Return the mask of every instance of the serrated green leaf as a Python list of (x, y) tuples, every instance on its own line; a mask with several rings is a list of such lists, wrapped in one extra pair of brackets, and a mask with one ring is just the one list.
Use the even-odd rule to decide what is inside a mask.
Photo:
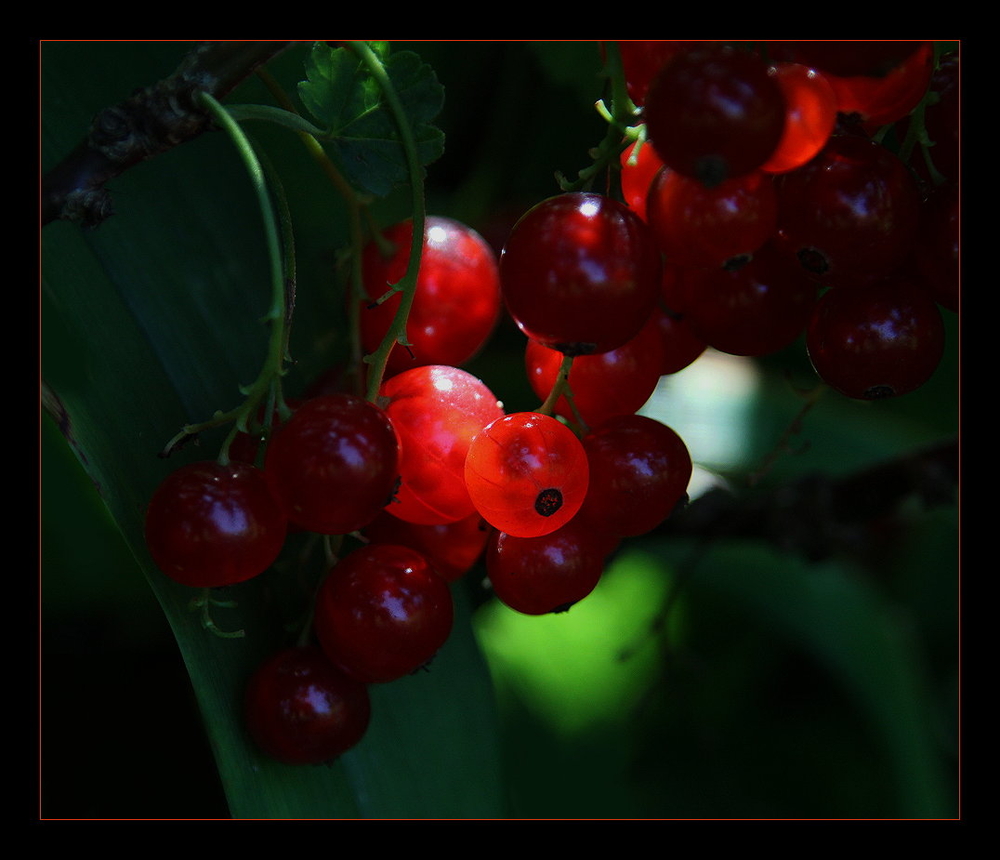
[[(360, 190), (380, 197), (389, 194), (393, 188), (410, 180), (408, 166), (397, 122), (378, 83), (354, 53), (344, 48), (331, 49), (324, 43), (317, 43), (306, 62), (306, 80), (299, 83), (299, 93), (303, 103), (327, 132), (324, 141), (328, 151), (352, 184)], [(383, 57), (385, 70), (398, 96), (415, 138), (419, 163), (424, 167), (441, 156), (444, 146), (444, 134), (432, 124), (443, 106), (444, 92), (432, 69), (413, 52), (405, 51)]]

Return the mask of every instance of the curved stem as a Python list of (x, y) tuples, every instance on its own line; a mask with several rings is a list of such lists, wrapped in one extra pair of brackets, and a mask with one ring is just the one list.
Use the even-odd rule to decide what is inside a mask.
[(409, 170), (412, 199), (413, 236), (407, 273), (397, 286), (402, 295), (401, 301), (388, 332), (377, 350), (365, 359), (370, 364), (367, 397), (372, 402), (376, 401), (389, 355), (395, 343), (406, 344), (406, 323), (413, 300), (423, 247), (425, 212), (423, 173), (417, 153), (416, 141), (402, 105), (381, 61), (365, 42), (350, 42), (350, 47), (358, 54), (381, 89), (397, 123)]
[(579, 172), (576, 180), (570, 181), (559, 175), (559, 183), (562, 191), (575, 191), (587, 189), (595, 178), (616, 161), (622, 151), (640, 133), (634, 128), (638, 118), (638, 112), (628, 95), (618, 45), (614, 42), (605, 42), (606, 74), (611, 79), (612, 93), (612, 108), (610, 112), (602, 100), (596, 103), (596, 108), (608, 124), (605, 137), (592, 152), (593, 164)]
[[(286, 266), (289, 262), (284, 253), (292, 254), (290, 222), (284, 197), (279, 188), (278, 199), (282, 207), (282, 223), (285, 242), (284, 247), (279, 237), (279, 224), (265, 178), (265, 171), (246, 135), (221, 104), (208, 93), (199, 93), (198, 100), (212, 115), (233, 141), (246, 166), (256, 193), (262, 216), (271, 269), (272, 299), (266, 320), (271, 326), (268, 351), (264, 366), (254, 383), (245, 390), (247, 398), (243, 405), (227, 414), (237, 416), (237, 426), (226, 440), (220, 453), (219, 460), (224, 463), (228, 461), (228, 446), (238, 429), (245, 429), (248, 418), (254, 415), (263, 398), (273, 390), (279, 408), (284, 408), (279, 386), (287, 347), (287, 335), (294, 299), (294, 261), (288, 271), (289, 279), (286, 283)], [(268, 414), (264, 422), (271, 421)]]

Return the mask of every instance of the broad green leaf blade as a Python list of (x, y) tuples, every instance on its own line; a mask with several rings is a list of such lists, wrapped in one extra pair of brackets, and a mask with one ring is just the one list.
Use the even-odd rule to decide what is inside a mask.
[[(710, 591), (724, 596), (749, 617), (754, 617), (813, 654), (837, 678), (868, 719), (891, 760), (900, 818), (947, 818), (957, 814), (929, 713), (922, 658), (902, 616), (864, 577), (861, 572), (836, 562), (809, 565), (794, 555), (780, 553), (762, 544), (746, 541), (729, 541), (712, 547), (698, 562), (691, 585), (693, 591)], [(661, 559), (690, 559), (691, 545), (684, 540), (665, 544), (651, 541), (645, 548)]]
[[(331, 49), (323, 42), (314, 46), (306, 64), (307, 79), (299, 84), (299, 94), (306, 107), (327, 130), (327, 149), (353, 185), (378, 197), (386, 196), (393, 188), (408, 181), (408, 168), (396, 121), (379, 86), (356, 56), (346, 48)], [(425, 166), (441, 156), (444, 144), (443, 134), (431, 124), (443, 106), (444, 92), (432, 70), (414, 52), (401, 52), (383, 57), (386, 72), (399, 98), (415, 136), (420, 164)]]
[[(110, 184), (117, 213), (97, 230), (83, 231), (68, 222), (50, 225), (42, 233), (42, 363), (48, 407), (99, 491), (168, 618), (187, 666), (234, 818), (502, 817), (494, 708), (488, 673), (469, 631), (469, 613), (459, 597), (453, 636), (429, 672), (376, 690), (371, 731), (358, 748), (331, 767), (293, 768), (264, 761), (245, 736), (241, 715), (242, 690), (252, 670), (273, 651), (291, 642), (308, 606), (295, 559), (308, 544), (305, 536), (290, 536), (288, 550), (269, 573), (216, 595), (236, 605), (212, 607), (212, 619), (223, 630), (245, 630), (245, 638), (225, 639), (208, 633), (188, 604), (198, 593), (172, 583), (152, 566), (141, 535), (145, 504), (159, 480), (182, 463), (215, 457), (223, 432), (208, 433), (167, 461), (156, 455), (185, 423), (202, 421), (239, 403), (239, 387), (253, 381), (263, 360), (267, 333), (260, 320), (270, 301), (261, 219), (242, 163), (224, 135), (208, 135), (134, 168)], [(295, 397), (345, 350), (344, 317), (331, 261), (346, 236), (341, 207), (293, 134), (255, 131), (289, 190), (299, 258), (298, 302), (291, 347), (296, 363), (288, 377), (288, 394)], [(42, 166), (49, 167), (83, 138), (92, 113), (171, 72), (185, 48), (173, 43), (49, 43), (43, 52)], [(148, 743), (173, 729), (150, 714)], [(233, 100), (264, 99), (261, 87), (246, 87)], [(292, 65), (281, 76), (286, 83), (302, 73)]]

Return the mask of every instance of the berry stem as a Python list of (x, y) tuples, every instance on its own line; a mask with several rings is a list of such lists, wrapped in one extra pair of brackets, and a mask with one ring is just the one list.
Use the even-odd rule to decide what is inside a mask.
[(562, 191), (588, 190), (596, 177), (610, 166), (616, 163), (622, 150), (638, 136), (639, 132), (635, 125), (638, 117), (635, 106), (628, 96), (617, 42), (605, 42), (606, 53), (605, 72), (611, 83), (612, 89), (611, 110), (609, 111), (603, 100), (598, 100), (594, 106), (608, 124), (604, 139), (591, 152), (593, 163), (579, 172), (576, 179), (572, 181), (557, 173), (557, 179)]
[(566, 395), (572, 397), (568, 382), (568, 378), (573, 362), (573, 356), (564, 355), (563, 359), (550, 392), (543, 403), (535, 412), (552, 417), (555, 411), (555, 406), (560, 396)]
[[(236, 424), (220, 451), (219, 462), (228, 463), (228, 448), (237, 431), (247, 429), (247, 421), (255, 414), (262, 400), (267, 396), (273, 397), (282, 416), (287, 415), (288, 409), (281, 394), (280, 381), (288, 346), (288, 335), (294, 305), (295, 281), (294, 247), (289, 213), (282, 187), (272, 171), (266, 170), (246, 135), (225, 108), (211, 94), (199, 93), (198, 99), (231, 138), (246, 166), (256, 193), (261, 212), (270, 262), (272, 301), (265, 319), (271, 327), (267, 356), (263, 367), (256, 380), (244, 391), (247, 400), (239, 407), (222, 416), (216, 415), (212, 423), (221, 423), (221, 417), (235, 416)], [(268, 180), (276, 198), (272, 201)], [(275, 212), (275, 203), (281, 219)], [(271, 421), (268, 414), (264, 421)]]
[(413, 301), (423, 248), (425, 209), (423, 174), (413, 133), (400, 100), (379, 58), (365, 42), (355, 41), (348, 43), (365, 64), (369, 72), (379, 85), (398, 125), (409, 171), (412, 200), (413, 239), (407, 273), (397, 286), (402, 295), (401, 301), (388, 332), (377, 350), (363, 359), (370, 365), (367, 398), (371, 403), (376, 401), (390, 352), (395, 344), (407, 345), (406, 323)]
[(547, 416), (554, 417), (556, 404), (560, 397), (565, 397), (572, 411), (577, 425), (577, 429), (580, 435), (585, 435), (590, 431), (575, 404), (572, 391), (568, 381), (573, 361), (573, 356), (564, 355), (563, 359), (550, 392), (536, 412)]
[[(363, 358), (360, 337), (360, 299), (363, 294), (362, 275), (360, 256), (363, 239), (362, 220), (363, 214), (371, 219), (366, 200), (359, 196), (330, 159), (317, 137), (322, 135), (322, 130), (310, 126), (307, 122), (295, 123), (283, 120), (275, 114), (260, 117), (280, 122), (295, 131), (310, 155), (343, 199), (347, 207), (349, 228), (353, 253), (350, 280), (354, 300), (349, 303), (349, 319), (351, 367), (359, 368)], [(266, 68), (258, 69), (257, 74), (280, 107), (289, 114), (299, 116), (296, 106)]]
[(211, 617), (210, 608), (214, 605), (226, 608), (233, 608), (235, 603), (215, 600), (212, 596), (212, 588), (204, 588), (200, 596), (192, 599), (189, 606), (192, 611), (199, 611), (201, 615), (201, 621), (203, 628), (220, 638), (232, 639), (245, 638), (245, 631), (241, 629), (234, 631), (223, 631), (215, 623)]

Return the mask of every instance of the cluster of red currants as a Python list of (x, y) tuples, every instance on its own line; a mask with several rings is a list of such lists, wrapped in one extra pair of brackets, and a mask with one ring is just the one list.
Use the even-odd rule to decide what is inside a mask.
[(958, 55), (947, 56), (937, 63), (931, 42), (767, 42), (768, 62), (755, 53), (710, 43), (674, 42), (621, 42), (622, 59), (631, 96), (642, 108), (649, 145), (622, 153), (624, 199), (649, 222), (667, 262), (663, 300), (705, 343), (727, 353), (756, 356), (781, 350), (805, 332), (808, 354), (820, 379), (844, 394), (857, 399), (878, 399), (912, 392), (931, 377), (943, 354), (944, 328), (939, 306), (958, 311)]
[[(394, 345), (375, 402), (342, 391), (312, 396), (272, 432), (262, 455), (232, 447), (226, 463), (199, 463), (177, 470), (158, 488), (149, 506), (145, 530), (151, 556), (165, 574), (188, 586), (215, 587), (239, 583), (264, 572), (276, 560), (290, 528), (359, 541), (326, 572), (315, 597), (312, 627), (317, 644), (287, 649), (259, 668), (246, 695), (248, 730), (265, 753), (290, 764), (329, 761), (360, 741), (371, 717), (367, 685), (397, 680), (427, 664), (447, 640), (454, 620), (450, 587), (482, 558), (495, 595), (514, 610), (535, 615), (565, 610), (595, 589), (607, 558), (623, 539), (644, 534), (661, 524), (685, 498), (693, 464), (683, 440), (665, 424), (637, 414), (662, 376), (689, 366), (709, 346), (741, 355), (761, 355), (785, 347), (805, 331), (811, 358), (822, 379), (851, 397), (876, 398), (912, 390), (929, 377), (942, 354), (942, 321), (935, 300), (958, 279), (949, 262), (949, 203), (922, 206), (919, 180), (896, 155), (858, 132), (836, 133), (835, 123), (847, 111), (877, 124), (904, 123), (929, 86), (939, 88), (938, 110), (949, 110), (947, 74), (933, 80), (928, 43), (909, 43), (904, 55), (879, 53), (864, 70), (817, 72), (821, 43), (784, 43), (771, 66), (752, 53), (705, 43), (620, 43), (631, 99), (642, 108), (649, 144), (622, 152), (622, 203), (597, 193), (566, 192), (533, 206), (513, 227), (499, 258), (476, 232), (448, 218), (427, 218), (419, 273), (407, 322), (407, 346)], [(403, 296), (389, 289), (405, 275), (414, 236), (407, 220), (364, 249), (360, 336), (364, 351), (374, 353), (386, 337)], [(486, 383), (460, 368), (490, 338), (503, 306), (526, 337), (525, 371), (542, 404), (537, 411), (508, 414)]]

